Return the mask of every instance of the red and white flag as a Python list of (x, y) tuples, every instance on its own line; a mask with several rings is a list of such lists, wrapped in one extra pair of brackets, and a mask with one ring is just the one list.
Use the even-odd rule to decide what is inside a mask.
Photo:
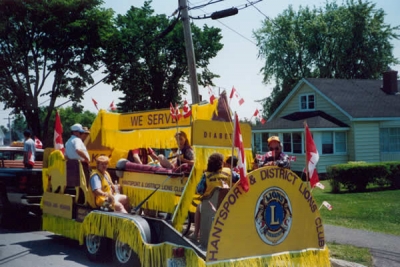
[(325, 189), (325, 187), (322, 183), (318, 182), (316, 183), (316, 187), (319, 187), (321, 189)]
[(63, 130), (60, 118), (58, 111), (56, 111), (55, 123), (54, 134), (54, 147), (56, 150), (60, 150), (63, 154), (65, 154), (65, 150), (62, 137)]
[(112, 101), (109, 107), (111, 111), (115, 111), (117, 109), (114, 103), (114, 101)]
[(259, 111), (260, 110), (256, 109), (253, 115), (253, 117), (254, 117), (258, 118), (261, 123), (264, 124), (265, 124), (266, 121), (265, 120), (262, 115)]
[(328, 210), (332, 210), (333, 209), (332, 205), (330, 205), (327, 201), (323, 201), (323, 203), (322, 203)]
[(258, 117), (259, 113), (259, 111), (260, 110), (256, 109), (253, 115), (253, 117)]
[(216, 98), (214, 95), (212, 88), (209, 86), (208, 87), (208, 93), (210, 97), (210, 103), (213, 104), (213, 103)]
[(234, 95), (237, 99), (239, 104), (239, 106), (243, 104), (244, 103), (244, 99), (241, 97), (240, 96), (237, 90), (233, 87), (232, 88), (230, 96), (230, 99), (232, 99)]
[(249, 183), (248, 178), (246, 172), (247, 168), (246, 167), (246, 163), (245, 154), (242, 136), (241, 133), (239, 121), (237, 113), (235, 113), (235, 126), (234, 141), (234, 145), (238, 150), (238, 163), (237, 167), (239, 168), (240, 180), (240, 185), (246, 193), (249, 189)]
[(176, 114), (175, 108), (174, 107), (170, 101), (170, 114), (172, 118), (176, 120), (177, 119)]
[(305, 123), (306, 144), (306, 161), (309, 179), (310, 179), (310, 184), (311, 188), (315, 187), (316, 183), (318, 183), (319, 179), (316, 166), (319, 160), (319, 154), (317, 150), (311, 134), (308, 127), (307, 123)]
[(181, 115), (180, 110), (178, 104), (175, 104), (175, 112), (176, 116), (175, 114), (177, 120), (178, 120), (182, 117), (182, 113)]
[(92, 101), (98, 111), (98, 107), (97, 104), (98, 104), (96, 100), (92, 98)]
[(183, 117), (186, 118), (191, 116), (192, 112), (188, 103), (186, 99), (184, 102), (183, 109)]
[(36, 165), (35, 164), (34, 155), (33, 156), (32, 151), (29, 151), (28, 154), (28, 164), (32, 166)]
[(42, 142), (36, 137), (35, 138), (35, 147), (39, 149), (41, 149), (43, 146)]
[(292, 161), (296, 161), (296, 156), (289, 156), (289, 160)]

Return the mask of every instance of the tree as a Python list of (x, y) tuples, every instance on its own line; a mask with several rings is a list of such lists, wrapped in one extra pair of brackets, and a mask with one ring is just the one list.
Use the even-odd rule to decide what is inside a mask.
[[(15, 114), (23, 113), (29, 129), (40, 138), (49, 134), (49, 121), (55, 106), (55, 102), (58, 97), (69, 97), (77, 105), (83, 97), (83, 89), (94, 82), (91, 74), (99, 68), (101, 57), (101, 46), (109, 31), (113, 11), (100, 9), (101, 0), (50, 0), (46, 1), (32, 0), (24, 1), (2, 0), (0, 4), (0, 101), (5, 102), (5, 109), (13, 108)], [(39, 97), (49, 98), (48, 105), (45, 111), (46, 114), (41, 122), (40, 118)]]
[(345, 4), (340, 6), (335, 3), (326, 3), (323, 8), (307, 8), (300, 7), (296, 13), (291, 6), (274, 20), (265, 20), (261, 29), (255, 32), (259, 48), (259, 56), (267, 59), (262, 70), (266, 84), (274, 77), (276, 84), (271, 95), (267, 98), (263, 106), (265, 116), (272, 114), (301, 78), (313, 77), (318, 78), (367, 79), (378, 79), (389, 65), (396, 64), (400, 61), (393, 57), (391, 39), (398, 39), (400, 35), (396, 33), (400, 28), (396, 26), (392, 27), (384, 23), (384, 10), (375, 8), (375, 4), (368, 1), (347, 0)]
[[(125, 96), (121, 98), (122, 102), (118, 104), (118, 109), (124, 112), (153, 109), (166, 108), (172, 103), (180, 102), (181, 94), (185, 94), (184, 82), (188, 80), (188, 72), (182, 23), (179, 22), (179, 17), (171, 21), (164, 15), (154, 15), (150, 5), (152, 1), (146, 1), (142, 8), (133, 7), (124, 15), (119, 15), (115, 21), (116, 29), (106, 48), (107, 52), (105, 60), (108, 76), (106, 82), (113, 85), (113, 90), (123, 91)], [(202, 30), (191, 24), (197, 69), (202, 69), (202, 73), (197, 76), (200, 85), (212, 84), (212, 78), (219, 77), (208, 70), (209, 60), (216, 56), (217, 52), (222, 49), (220, 29), (204, 26)]]

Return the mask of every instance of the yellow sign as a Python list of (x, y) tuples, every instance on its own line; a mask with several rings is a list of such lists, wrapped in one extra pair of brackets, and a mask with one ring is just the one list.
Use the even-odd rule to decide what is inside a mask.
[[(209, 236), (207, 250), (207, 262), (212, 262), (224, 260), (248, 257), (256, 257), (262, 255), (310, 249), (323, 249), (325, 245), (325, 234), (317, 204), (307, 187), (296, 174), (289, 170), (277, 167), (264, 167), (249, 173), (250, 190), (246, 192), (237, 184), (229, 191), (216, 212)], [(246, 242), (235, 242), (238, 240), (246, 240)]]
[(90, 157), (91, 160), (89, 165), (93, 167), (97, 166), (96, 165), (96, 161), (97, 157), (98, 157), (102, 155), (108, 156), (110, 159), (113, 151), (110, 149), (96, 150), (90, 149), (88, 150)]
[[(233, 123), (229, 122), (214, 121), (200, 120), (196, 120), (193, 124), (193, 139), (192, 144), (197, 145), (227, 147), (232, 147), (233, 141)], [(245, 148), (251, 147), (251, 128), (249, 124), (241, 123), (240, 125), (243, 142)]]
[(55, 193), (45, 192), (43, 195), (43, 213), (48, 214), (54, 215), (60, 217), (66, 218), (68, 219), (72, 219), (73, 203), (73, 197), (70, 195), (61, 194)]
[(187, 180), (187, 177), (172, 177), (165, 181), (169, 174), (155, 174), (149, 173), (131, 172), (125, 171), (123, 177), (120, 182), (123, 187), (132, 187), (134, 188), (154, 190), (158, 188), (158, 191), (162, 192), (166, 192), (173, 193), (176, 195), (181, 195)]
[(186, 126), (190, 125), (190, 117), (186, 118), (180, 118), (177, 123), (176, 119), (172, 118), (171, 114), (169, 109), (167, 110), (155, 110), (147, 112), (143, 112), (124, 114), (119, 115), (119, 130), (132, 130), (143, 129), (162, 128), (166, 128), (180, 126)]

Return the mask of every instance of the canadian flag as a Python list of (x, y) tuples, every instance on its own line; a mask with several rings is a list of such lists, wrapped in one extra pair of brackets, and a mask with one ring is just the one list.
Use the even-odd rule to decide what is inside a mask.
[(318, 182), (317, 181), (316, 186), (322, 189), (326, 188), (325, 187), (322, 183)]
[(241, 133), (239, 121), (237, 113), (235, 113), (235, 126), (234, 141), (234, 145), (238, 150), (238, 163), (237, 168), (238, 166), (240, 177), (240, 185), (246, 193), (249, 189), (249, 183), (246, 172), (247, 168), (246, 167), (245, 153), (244, 148), (243, 141)]
[(260, 110), (256, 109), (253, 115), (253, 117), (257, 117), (263, 125), (264, 124), (265, 124), (266, 121), (265, 120), (262, 116), (262, 114), (258, 111)]
[(56, 150), (60, 150), (63, 154), (65, 154), (65, 150), (62, 137), (63, 130), (60, 118), (58, 111), (56, 111), (55, 123), (54, 134), (54, 147)]
[(322, 203), (328, 210), (332, 210), (333, 208), (334, 207), (327, 202), (328, 201), (323, 201), (323, 203)]
[(311, 134), (308, 127), (307, 123), (305, 123), (306, 144), (306, 157), (307, 161), (306, 161), (308, 169), (308, 175), (310, 179), (310, 184), (312, 188), (319, 182), (319, 179), (317, 171), (316, 166), (319, 160), (319, 154), (317, 150)]
[(210, 103), (213, 104), (213, 103), (216, 98), (214, 95), (212, 88), (209, 86), (208, 87), (208, 93), (210, 97)]
[(170, 114), (172, 118), (176, 120), (177, 119), (176, 114), (175, 108), (174, 107), (170, 101)]
[(111, 106), (109, 106), (111, 111), (115, 111), (117, 109), (114, 103), (114, 101), (112, 101), (110, 105)]
[(35, 164), (34, 155), (33, 156), (32, 151), (29, 151), (28, 154), (28, 164), (32, 166), (36, 165)]
[(98, 111), (98, 105), (97, 107), (98, 102), (94, 99), (92, 97), (92, 101)]
[(35, 138), (35, 147), (39, 149), (41, 149), (43, 146), (42, 142), (36, 137)]
[(243, 98), (239, 96), (238, 92), (233, 86), (231, 91), (230, 98), (231, 99), (232, 99), (234, 95), (238, 100), (239, 106), (240, 106), (244, 103), (244, 99)]
[(183, 109), (183, 117), (186, 118), (191, 116), (192, 112), (188, 103), (186, 99), (184, 102)]
[(177, 120), (179, 120), (182, 116), (180, 112), (180, 110), (177, 103), (176, 105), (175, 103), (175, 115)]
[(296, 156), (289, 156), (289, 160), (292, 161), (296, 161)]

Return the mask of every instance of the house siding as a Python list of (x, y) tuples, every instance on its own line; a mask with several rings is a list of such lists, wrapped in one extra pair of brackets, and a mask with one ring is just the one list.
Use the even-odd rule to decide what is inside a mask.
[(353, 127), (354, 134), (353, 137), (356, 141), (354, 145), (355, 155), (355, 161), (375, 162), (379, 162), (380, 160), (379, 124), (378, 122), (354, 122)]

